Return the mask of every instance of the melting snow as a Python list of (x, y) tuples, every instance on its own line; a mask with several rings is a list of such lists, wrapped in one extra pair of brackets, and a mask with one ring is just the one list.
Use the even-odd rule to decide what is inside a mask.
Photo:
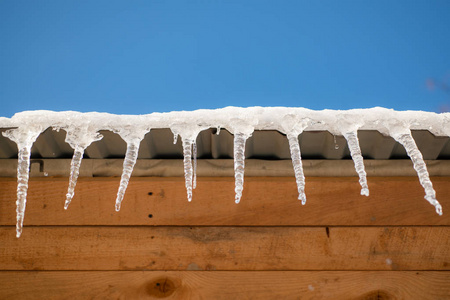
[(411, 129), (425, 129), (438, 136), (450, 136), (450, 113), (438, 114), (429, 112), (413, 111), (400, 112), (384, 108), (358, 109), (344, 111), (332, 110), (315, 111), (302, 108), (271, 107), (267, 108), (259, 107), (244, 108), (228, 107), (222, 109), (212, 110), (200, 110), (189, 112), (154, 113), (146, 115), (115, 115), (104, 113), (57, 112), (47, 111), (30, 111), (18, 113), (11, 118), (0, 118), (0, 128), (11, 128), (2, 134), (15, 142), (18, 148), (17, 222), (16, 226), (17, 238), (21, 235), (25, 210), (28, 184), (31, 147), (39, 135), (48, 128), (63, 129), (67, 132), (66, 141), (74, 150), (70, 173), (69, 185), (64, 208), (68, 207), (74, 195), (77, 178), (85, 149), (92, 143), (101, 139), (100, 130), (109, 130), (118, 133), (127, 144), (127, 148), (115, 206), (119, 211), (138, 155), (140, 142), (151, 129), (170, 128), (174, 135), (175, 144), (179, 135), (183, 146), (185, 181), (188, 201), (192, 201), (192, 190), (196, 188), (197, 151), (196, 140), (199, 133), (209, 128), (217, 128), (217, 135), (222, 127), (230, 131), (234, 136), (235, 203), (239, 203), (242, 197), (245, 165), (245, 143), (255, 130), (277, 130), (285, 134), (288, 140), (299, 195), (298, 199), (306, 204), (305, 183), (298, 137), (303, 131), (326, 130), (335, 136), (340, 135), (345, 137), (358, 175), (361, 188), (361, 195), (369, 195), (367, 180), (357, 134), (358, 130), (376, 130), (397, 140), (405, 149), (411, 159), (425, 193), (425, 199), (434, 206), (438, 214), (442, 216), (442, 208), (437, 199), (424, 160), (411, 134)]

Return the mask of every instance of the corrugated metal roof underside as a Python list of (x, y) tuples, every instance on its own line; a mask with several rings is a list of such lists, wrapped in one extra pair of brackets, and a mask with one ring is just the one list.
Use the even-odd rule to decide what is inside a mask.
[[(341, 136), (335, 136), (326, 131), (305, 131), (299, 136), (302, 158), (307, 159), (350, 159), (350, 154), (345, 139)], [(245, 152), (247, 158), (277, 160), (290, 159), (290, 153), (286, 136), (277, 131), (255, 131), (252, 136), (247, 142)], [(179, 159), (183, 157), (180, 138), (177, 143), (173, 145), (173, 135), (170, 129), (156, 129), (150, 131), (140, 144), (139, 159)], [(377, 131), (365, 131), (358, 131), (361, 149), (364, 159), (408, 159), (407, 155), (403, 147), (392, 138), (381, 134)], [(219, 136), (216, 129), (210, 129), (201, 132), (197, 138), (198, 154), (199, 159), (231, 159), (233, 155), (233, 136), (227, 130), (221, 130)], [(32, 158), (71, 158), (74, 150), (65, 141), (65, 132), (48, 129), (39, 136), (32, 149)], [(450, 159), (450, 137), (435, 136), (425, 129), (411, 132), (425, 160), (445, 159)], [(109, 131), (102, 131), (103, 139), (90, 145), (85, 152), (85, 158), (105, 159), (110, 158), (121, 158), (125, 156), (126, 144), (119, 135)], [(17, 148), (14, 142), (0, 135), (0, 158), (17, 158)]]

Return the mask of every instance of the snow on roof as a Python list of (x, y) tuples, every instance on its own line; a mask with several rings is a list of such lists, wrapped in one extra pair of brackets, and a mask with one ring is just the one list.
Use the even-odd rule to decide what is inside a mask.
[(204, 109), (192, 111), (180, 111), (164, 113), (154, 113), (143, 115), (118, 115), (94, 112), (84, 113), (69, 111), (62, 112), (44, 111), (28, 111), (17, 113), (11, 118), (0, 118), (0, 128), (34, 124), (43, 127), (67, 128), (73, 126), (80, 126), (87, 124), (99, 130), (116, 130), (121, 129), (125, 126), (151, 129), (164, 128), (184, 128), (183, 133), (188, 139), (189, 131), (197, 131), (203, 128), (221, 127), (226, 128), (232, 132), (235, 130), (244, 131), (275, 129), (285, 133), (294, 129), (294, 125), (306, 122), (307, 128), (304, 130), (327, 130), (338, 135), (348, 128), (371, 129), (387, 134), (396, 130), (409, 129), (426, 129), (437, 135), (450, 135), (450, 113), (444, 113), (438, 114), (430, 112), (416, 111), (399, 111), (378, 107), (367, 109), (337, 110), (325, 110), (317, 111), (304, 108), (274, 107), (252, 107), (248, 108), (232, 107), (226, 107), (221, 109), (209, 110)]
[(343, 135), (346, 140), (360, 180), (362, 195), (369, 196), (369, 190), (357, 134), (357, 130), (376, 130), (393, 138), (402, 145), (411, 159), (425, 193), (425, 199), (435, 206), (437, 214), (442, 215), (442, 209), (435, 195), (424, 160), (411, 134), (411, 130), (425, 129), (438, 136), (450, 136), (450, 113), (439, 114), (419, 111), (397, 111), (379, 107), (368, 109), (338, 110), (328, 110), (316, 111), (303, 108), (273, 107), (253, 107), (247, 108), (227, 107), (221, 109), (171, 112), (167, 113), (155, 113), (144, 115), (117, 115), (93, 112), (85, 113), (70, 111), (63, 112), (43, 111), (28, 111), (15, 114), (12, 118), (0, 118), (0, 128), (10, 128), (2, 134), (16, 143), (18, 147), (17, 227), (17, 237), (21, 236), (27, 193), (31, 147), (41, 133), (48, 128), (66, 130), (66, 141), (74, 150), (70, 175), (68, 192), (66, 196), (65, 209), (67, 209), (73, 197), (81, 163), (85, 149), (92, 143), (101, 139), (100, 130), (109, 130), (119, 134), (128, 145), (123, 166), (123, 171), (116, 200), (116, 211), (120, 210), (121, 205), (132, 171), (137, 159), (140, 142), (151, 129), (170, 128), (174, 135), (174, 142), (180, 135), (183, 146), (185, 181), (188, 200), (192, 201), (192, 191), (196, 186), (196, 137), (201, 131), (211, 128), (225, 128), (234, 135), (235, 202), (239, 204), (243, 188), (245, 160), (245, 143), (255, 130), (277, 130), (287, 135), (300, 199), (304, 205), (307, 197), (304, 192), (305, 180), (298, 137), (304, 131), (326, 130), (336, 135)]

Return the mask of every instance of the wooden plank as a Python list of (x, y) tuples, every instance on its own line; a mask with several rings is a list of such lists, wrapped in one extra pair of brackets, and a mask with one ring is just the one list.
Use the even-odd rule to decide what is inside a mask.
[[(348, 159), (302, 159), (305, 177), (355, 177), (356, 173), (353, 160)], [(133, 177), (184, 177), (183, 159), (138, 159), (133, 169)], [(377, 176), (409, 176), (416, 177), (417, 174), (410, 159), (392, 159), (388, 160), (372, 159), (366, 159), (364, 163), (366, 173), (369, 178)], [(268, 177), (294, 177), (294, 172), (291, 159), (282, 160), (245, 159), (245, 175), (251, 177), (259, 176)], [(80, 177), (102, 177), (121, 176), (123, 169), (123, 159), (93, 159), (83, 159), (80, 170)], [(71, 159), (31, 159), (30, 177), (44, 177), (48, 176), (61, 177), (70, 177), (70, 171)], [(202, 177), (234, 177), (234, 159), (197, 159), (197, 176)], [(450, 176), (450, 160), (425, 160), (429, 176)], [(17, 159), (0, 159), (0, 177), (10, 177), (15, 178), (17, 174)]]
[(20, 239), (15, 238), (14, 227), (0, 227), (0, 270), (6, 270), (450, 270), (450, 227), (333, 227), (327, 228), (319, 227), (113, 227), (27, 227)]
[(67, 271), (63, 272), (0, 272), (0, 298), (5, 299), (100, 299), (150, 299), (159, 298), (182, 299), (335, 299), (415, 299), (419, 300), (436, 299), (448, 299), (450, 292), (450, 272), (391, 272), (387, 271), (373, 272), (343, 271), (332, 272), (303, 271), (223, 272), (214, 271), (204, 272), (181, 271), (175, 272), (147, 271), (80, 272)]
[[(378, 177), (369, 179), (370, 197), (361, 196), (357, 178), (334, 177), (330, 178), (307, 178), (306, 188), (307, 204), (303, 207), (297, 199), (297, 191), (294, 178), (246, 178), (242, 201), (237, 206), (234, 202), (234, 178), (199, 178), (192, 203), (187, 202), (183, 178), (132, 178), (120, 212), (114, 212), (115, 199), (119, 183), (119, 178), (102, 178), (80, 179), (77, 185), (74, 199), (66, 212), (63, 208), (68, 183), (66, 178), (45, 178), (32, 180), (30, 184), (24, 225), (177, 225), (184, 226), (199, 225), (262, 226), (297, 225), (333, 225), (337, 226), (362, 225), (450, 225), (450, 214), (446, 212), (450, 207), (450, 177), (436, 177), (432, 179), (439, 200), (443, 206), (444, 216), (438, 216), (433, 207), (423, 198), (424, 192), (417, 179), (413, 177)], [(0, 179), (0, 225), (15, 225), (16, 179)]]

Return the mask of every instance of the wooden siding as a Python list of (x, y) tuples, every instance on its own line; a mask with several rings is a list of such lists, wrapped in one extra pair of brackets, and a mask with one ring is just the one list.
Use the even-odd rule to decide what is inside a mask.
[[(80, 179), (75, 190), (75, 196), (67, 211), (63, 209), (68, 183), (68, 178), (40, 178), (32, 179), (28, 189), (24, 236), (27, 232), (26, 225), (106, 225), (110, 226), (127, 225), (190, 226), (359, 226), (450, 225), (450, 177), (433, 177), (432, 181), (439, 200), (443, 207), (444, 216), (437, 216), (434, 208), (424, 198), (424, 192), (417, 177), (377, 177), (369, 178), (370, 197), (361, 196), (357, 177), (308, 177), (306, 183), (307, 204), (303, 206), (297, 198), (297, 190), (294, 178), (288, 177), (246, 177), (242, 201), (238, 205), (234, 203), (234, 178), (228, 177), (199, 178), (191, 203), (187, 201), (183, 177), (159, 178), (131, 178), (120, 212), (115, 212), (115, 200), (120, 178), (92, 178)], [(0, 179), (0, 225), (15, 225), (16, 179)]]
[(235, 299), (362, 299), (368, 300), (402, 299), (415, 300), (448, 299), (450, 292), (449, 277), (446, 272), (392, 271), (387, 272), (367, 271), (234, 271), (227, 272), (219, 271), (108, 271), (93, 272), (89, 271), (65, 271), (61, 272), (0, 272), (0, 293), (3, 299), (49, 300), (54, 299), (222, 299), (226, 300)]
[(416, 177), (369, 177), (370, 197), (359, 196), (358, 178), (354, 177), (308, 177), (306, 187), (307, 203), (304, 207), (297, 199), (295, 181), (292, 177), (246, 177), (243, 197), (239, 205), (234, 204), (234, 179), (229, 177), (200, 177), (191, 204), (185, 198), (184, 178), (132, 178), (120, 212), (114, 212), (114, 201), (120, 178), (80, 178), (74, 199), (66, 212), (63, 208), (68, 178), (37, 178), (30, 181), (24, 231), (20, 240), (15, 237), (15, 211), (16, 181), (12, 178), (0, 178), (0, 299), (315, 299), (450, 299), (450, 177), (432, 177), (439, 201), (443, 206), (444, 216), (438, 216), (431, 205), (423, 199), (424, 193)]

